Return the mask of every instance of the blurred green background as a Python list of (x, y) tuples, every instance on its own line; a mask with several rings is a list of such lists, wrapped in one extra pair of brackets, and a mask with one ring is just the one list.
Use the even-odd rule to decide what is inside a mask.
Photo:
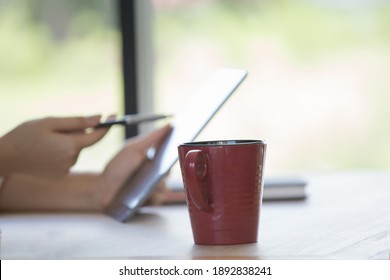
[[(114, 1), (104, 1), (14, 0), (0, 0), (0, 85), (1, 107), (0, 132), (4, 133), (26, 120), (48, 116), (65, 116), (101, 114), (105, 117), (112, 113), (121, 114), (121, 81), (120, 35), (116, 23), (116, 7)], [(95, 146), (87, 149), (82, 155), (77, 166), (78, 169), (101, 169), (123, 141), (123, 131), (114, 128), (106, 138)]]
[[(390, 167), (390, 114), (388, 108), (390, 104), (390, 7), (388, 1), (282, 0), (152, 0), (151, 5), (153, 10), (154, 82), (155, 106), (157, 111), (177, 113), (199, 86), (219, 66), (232, 66), (248, 69), (249, 75), (247, 80), (202, 134), (200, 138), (261, 138), (268, 142), (268, 172), (294, 172), (305, 170), (386, 169)], [(0, 85), (1, 107), (0, 132), (4, 133), (24, 120), (49, 115), (78, 115), (121, 113), (122, 101), (120, 38), (116, 22), (116, 1), (0, 0)], [(123, 132), (115, 127), (104, 141), (84, 153), (77, 168), (84, 169), (100, 169), (123, 142)]]
[(390, 139), (390, 114), (388, 108), (390, 104), (390, 7), (388, 1), (283, 0), (267, 1), (246, 0), (242, 1), (159, 1), (153, 3), (158, 11), (155, 15), (155, 40), (156, 44), (158, 103), (160, 107), (171, 112), (181, 107), (176, 104), (184, 104), (196, 87), (218, 66), (235, 66), (248, 69), (249, 74), (247, 79), (202, 135), (202, 139), (219, 138), (259, 138), (268, 141), (267, 173), (295, 173), (304, 170), (338, 170), (387, 169), (390, 165), (390, 154), (388, 146)]

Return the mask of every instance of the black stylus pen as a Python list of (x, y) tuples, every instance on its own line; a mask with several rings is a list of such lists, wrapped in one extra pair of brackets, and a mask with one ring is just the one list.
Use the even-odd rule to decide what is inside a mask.
[(109, 127), (113, 125), (134, 125), (139, 124), (145, 122), (149, 122), (171, 117), (171, 115), (157, 114), (136, 114), (132, 115), (126, 115), (122, 117), (114, 119), (115, 120), (108, 120), (97, 125), (94, 129), (99, 128)]

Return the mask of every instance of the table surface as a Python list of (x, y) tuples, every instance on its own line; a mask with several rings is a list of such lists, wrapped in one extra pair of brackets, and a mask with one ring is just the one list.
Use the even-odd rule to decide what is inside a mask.
[(306, 176), (308, 199), (299, 201), (264, 202), (261, 211), (258, 243), (224, 246), (194, 246), (187, 209), (185, 205), (167, 205), (155, 207), (143, 207), (131, 221), (122, 224), (104, 214), (88, 213), (9, 213), (0, 215), (0, 259), (7, 259), (390, 259), (390, 172), (352, 172), (348, 173), (313, 174)]

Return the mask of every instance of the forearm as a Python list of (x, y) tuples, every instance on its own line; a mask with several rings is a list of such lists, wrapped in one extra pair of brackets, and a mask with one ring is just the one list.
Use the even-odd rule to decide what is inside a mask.
[(36, 177), (30, 175), (20, 174), (11, 174), (7, 176), (0, 191), (0, 211), (6, 211), (48, 210), (50, 211), (101, 211), (102, 209), (100, 196), (101, 180), (99, 175), (90, 173), (81, 173), (79, 174), (73, 174), (55, 179)]
[(5, 176), (10, 172), (10, 168), (11, 170), (14, 163), (13, 163), (11, 155), (12, 153), (12, 147), (9, 147), (9, 145), (7, 145), (6, 141), (4, 141), (3, 137), (0, 137), (0, 176)]

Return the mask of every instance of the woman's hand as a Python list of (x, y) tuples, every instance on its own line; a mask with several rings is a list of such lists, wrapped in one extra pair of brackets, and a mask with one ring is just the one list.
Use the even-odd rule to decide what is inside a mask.
[(0, 175), (5, 176), (14, 172), (51, 177), (56, 177), (64, 175), (68, 173), (70, 168), (75, 164), (81, 150), (97, 142), (107, 133), (108, 129), (91, 129), (99, 123), (100, 116), (94, 116), (90, 117), (75, 117), (55, 118), (51, 117), (30, 121), (23, 123), (2, 137), (0, 139)]
[[(93, 211), (103, 211), (112, 201), (129, 176), (133, 174), (147, 158), (147, 153), (150, 147), (156, 147), (161, 143), (171, 130), (171, 126), (167, 125), (145, 136), (140, 136), (130, 139), (124, 146), (109, 162), (103, 172), (99, 173), (69, 173), (64, 176), (53, 178), (46, 176), (40, 176), (36, 174), (29, 174), (17, 172), (9, 174), (3, 184), (0, 197), (0, 211), (11, 211), (52, 210), (68, 211), (72, 210)], [(162, 180), (148, 201), (155, 204), (161, 201), (164, 196), (166, 189)], [(83, 142), (84, 144), (94, 142)]]

